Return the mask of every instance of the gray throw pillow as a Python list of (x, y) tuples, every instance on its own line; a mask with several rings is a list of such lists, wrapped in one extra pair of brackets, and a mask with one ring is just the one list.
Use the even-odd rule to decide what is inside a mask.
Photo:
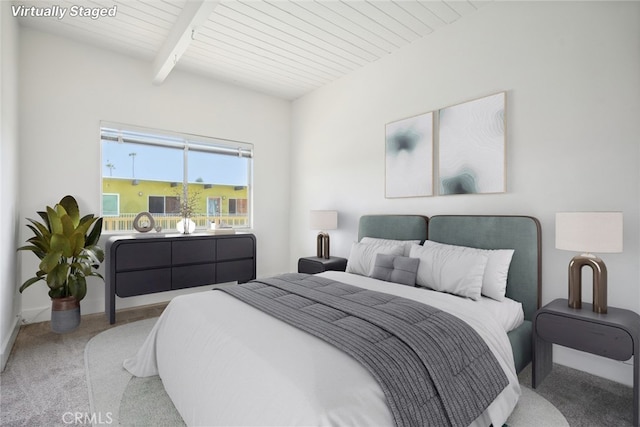
[(374, 268), (372, 272), (371, 277), (382, 280), (411, 286), (415, 286), (418, 267), (420, 262), (419, 258), (412, 258), (401, 256), (382, 254), (377, 254), (376, 256)]

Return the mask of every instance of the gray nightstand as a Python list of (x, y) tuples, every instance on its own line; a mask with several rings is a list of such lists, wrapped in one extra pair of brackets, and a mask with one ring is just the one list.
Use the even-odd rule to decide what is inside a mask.
[(333, 256), (328, 259), (315, 257), (308, 257), (300, 258), (298, 262), (298, 272), (303, 273), (314, 274), (330, 270), (339, 271), (346, 271), (347, 259), (338, 257), (333, 257)]
[(532, 387), (537, 387), (552, 370), (552, 343), (617, 360), (624, 361), (634, 356), (633, 367), (633, 425), (637, 427), (640, 419), (640, 315), (632, 311), (608, 306), (608, 314), (593, 313), (591, 304), (582, 303), (583, 309), (575, 309), (568, 307), (568, 299), (556, 299), (536, 312), (534, 319), (533, 333), (534, 349), (532, 371)]

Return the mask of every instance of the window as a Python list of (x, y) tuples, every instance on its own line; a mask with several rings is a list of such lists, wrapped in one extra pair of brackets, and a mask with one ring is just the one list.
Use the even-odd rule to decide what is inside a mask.
[(207, 202), (207, 213), (208, 215), (217, 217), (221, 215), (221, 198), (219, 197), (208, 197)]
[(232, 227), (246, 228), (251, 226), (250, 209), (252, 192), (251, 185), (253, 161), (253, 145), (247, 143), (105, 123), (101, 123), (101, 151), (102, 205), (103, 227), (105, 231), (133, 230), (132, 221), (139, 212), (151, 212), (156, 224), (164, 230), (172, 230), (182, 217), (181, 206), (187, 203), (192, 211), (190, 218), (195, 221), (198, 228), (209, 228), (209, 223), (215, 220)]
[(229, 214), (232, 215), (246, 215), (247, 211), (247, 200), (245, 199), (230, 199), (229, 202)]
[(166, 214), (164, 213), (173, 214), (180, 214), (180, 198), (177, 196), (149, 196), (148, 204), (149, 208), (148, 212), (153, 214), (155, 213)]
[(103, 193), (102, 202), (102, 212), (103, 216), (119, 216), (119, 194), (111, 194)]

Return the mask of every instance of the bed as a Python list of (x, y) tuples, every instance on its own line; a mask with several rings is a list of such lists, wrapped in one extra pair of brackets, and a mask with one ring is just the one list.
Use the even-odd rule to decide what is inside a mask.
[[(445, 424), (458, 425), (502, 425), (516, 405), (520, 392), (517, 373), (531, 361), (531, 320), (539, 304), (540, 274), (540, 225), (534, 218), (519, 216), (463, 216), (371, 215), (360, 218), (358, 237), (352, 248), (347, 272), (325, 272), (314, 276), (298, 275), (265, 279), (248, 285), (246, 289), (234, 284), (215, 291), (177, 297), (167, 307), (136, 356), (125, 361), (124, 367), (136, 376), (160, 375), (165, 389), (187, 425), (441, 425), (438, 416), (450, 417)], [(254, 307), (263, 304), (266, 311), (271, 302), (241, 301), (236, 293), (276, 293), (273, 298), (296, 305), (301, 296), (279, 293), (290, 288), (297, 292), (298, 284), (308, 286), (300, 295), (315, 295), (319, 289), (329, 289), (331, 294), (349, 292), (369, 298), (385, 298), (383, 306), (393, 303), (413, 307), (417, 302), (428, 304), (447, 321), (463, 323), (467, 330), (449, 334), (479, 337), (477, 348), (483, 347), (481, 370), (471, 364), (464, 368), (465, 375), (482, 386), (448, 390), (424, 384), (417, 372), (396, 361), (406, 357), (408, 366), (414, 362), (411, 355), (386, 355), (387, 348), (360, 351), (359, 323), (342, 322), (346, 339), (337, 347), (328, 343), (319, 321), (292, 328), (287, 317), (297, 318), (297, 313), (278, 308), (270, 315)], [(424, 248), (426, 244), (448, 249), (457, 247), (512, 251), (506, 284), (506, 300), (521, 307), (522, 319), (506, 333), (506, 327), (481, 302), (448, 293), (390, 282), (378, 275), (379, 271), (394, 274), (377, 263), (410, 259), (412, 253), (424, 261), (423, 256), (433, 256)], [(388, 391), (394, 387), (379, 380), (385, 375), (371, 371), (371, 359), (390, 366), (391, 372), (401, 371), (409, 378), (415, 374), (415, 380), (394, 380), (420, 399), (422, 390), (436, 390), (444, 396), (438, 404), (446, 408), (431, 418), (431, 410), (414, 415), (432, 403), (406, 403)], [(391, 240), (414, 241), (399, 248), (394, 244), (394, 253), (376, 254), (374, 266), (376, 274), (358, 274), (357, 250), (374, 247), (366, 239), (380, 243)], [(477, 413), (457, 414), (475, 405), (480, 396), (486, 400)], [(500, 377), (500, 385), (490, 383), (489, 377)], [(425, 352), (436, 346), (429, 340)], [(397, 327), (401, 336), (407, 325)], [(322, 309), (331, 317), (335, 312)], [(375, 344), (388, 342), (386, 337)]]

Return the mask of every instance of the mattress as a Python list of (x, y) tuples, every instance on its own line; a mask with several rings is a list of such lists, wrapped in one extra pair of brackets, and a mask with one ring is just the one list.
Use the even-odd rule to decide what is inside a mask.
[[(372, 425), (394, 425), (381, 388), (372, 375), (354, 359), (314, 336), (292, 327), (253, 308), (222, 292), (204, 292), (177, 297), (169, 304), (135, 357), (125, 360), (124, 367), (135, 376), (159, 375), (168, 394), (187, 425), (227, 426)], [(472, 301), (446, 294), (382, 281), (349, 273), (329, 271), (319, 275), (367, 289), (388, 293), (426, 303), (455, 315), (470, 325), (484, 339), (508, 378), (508, 385), (472, 425), (502, 425), (516, 405), (520, 392), (510, 344), (504, 329), (486, 309)]]

